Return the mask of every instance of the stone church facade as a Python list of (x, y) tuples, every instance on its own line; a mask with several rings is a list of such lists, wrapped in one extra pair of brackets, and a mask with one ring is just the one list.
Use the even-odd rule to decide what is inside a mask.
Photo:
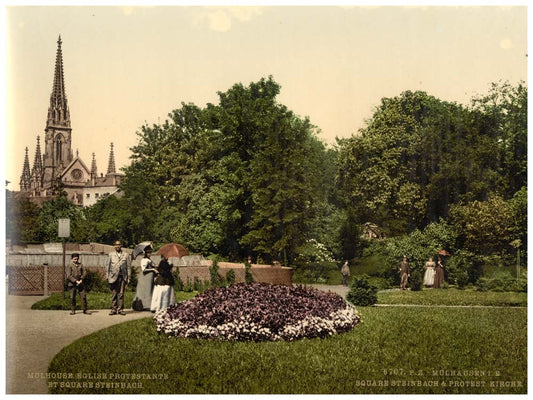
[(20, 195), (26, 196), (35, 202), (40, 203), (53, 198), (61, 191), (66, 192), (68, 198), (72, 203), (82, 206), (88, 206), (92, 205), (105, 195), (120, 195), (119, 186), (123, 174), (116, 172), (113, 143), (110, 144), (107, 173), (98, 175), (95, 156), (93, 152), (90, 169), (80, 156), (77, 150), (74, 156), (72, 149), (72, 132), (69, 107), (65, 90), (61, 38), (59, 35), (53, 85), (46, 123), (44, 139), (44, 154), (41, 153), (41, 141), (38, 135), (33, 165), (30, 169), (29, 154), (26, 146), (23, 169), (20, 181)]

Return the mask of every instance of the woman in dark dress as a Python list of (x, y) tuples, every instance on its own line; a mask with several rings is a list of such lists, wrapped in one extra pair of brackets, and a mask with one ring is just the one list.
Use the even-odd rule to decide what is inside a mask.
[(439, 256), (437, 264), (435, 270), (434, 284), (434, 288), (440, 288), (441, 286), (444, 282), (444, 266), (442, 262), (442, 258)]
[(151, 305), (151, 311), (156, 312), (162, 309), (165, 309), (171, 305), (176, 304), (176, 302), (173, 285), (174, 285), (174, 279), (172, 273), (172, 268), (165, 256), (161, 256), (161, 260), (157, 268), (157, 274), (154, 283), (154, 288)]

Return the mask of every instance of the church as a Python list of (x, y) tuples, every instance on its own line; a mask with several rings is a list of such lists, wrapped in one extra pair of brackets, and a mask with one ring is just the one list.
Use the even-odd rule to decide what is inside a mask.
[(37, 140), (34, 161), (31, 169), (28, 154), (28, 147), (26, 147), (23, 168), (20, 183), (20, 195), (28, 197), (32, 202), (41, 203), (57, 196), (59, 192), (64, 191), (71, 202), (77, 205), (86, 207), (94, 204), (105, 195), (120, 195), (119, 187), (123, 174), (116, 172), (113, 143), (110, 143), (110, 149), (106, 174), (98, 173), (95, 154), (93, 152), (90, 169), (80, 156), (77, 150), (74, 156), (72, 149), (72, 132), (70, 114), (65, 89), (61, 35), (57, 42), (57, 47), (53, 87), (50, 99), (44, 137), (44, 154), (42, 154), (40, 136)]

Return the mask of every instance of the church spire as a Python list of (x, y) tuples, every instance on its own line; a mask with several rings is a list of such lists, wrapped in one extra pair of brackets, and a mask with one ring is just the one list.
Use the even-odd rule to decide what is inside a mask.
[(52, 92), (50, 98), (50, 104), (48, 112), (47, 127), (52, 126), (58, 126), (70, 128), (70, 116), (66, 94), (65, 89), (63, 63), (62, 50), (61, 46), (62, 42), (60, 34), (57, 43), (58, 45), (56, 53), (55, 72)]
[(70, 163), (73, 159), (73, 155), (71, 146), (72, 138), (72, 133), (69, 109), (65, 89), (62, 50), (62, 41), (60, 35), (57, 42), (54, 78), (53, 85), (45, 128), (45, 147), (43, 159), (43, 170), (42, 185), (44, 189), (50, 189), (54, 190), (55, 186), (63, 171)]
[(25, 156), (24, 160), (23, 169), (20, 181), (20, 187), (21, 191), (29, 191), (31, 187), (31, 180), (30, 167), (28, 155), (28, 147), (26, 147), (25, 150)]
[(36, 174), (40, 177), (42, 173), (43, 168), (41, 151), (40, 142), (40, 138), (41, 137), (37, 136), (37, 142), (35, 154), (33, 167), (32, 170), (32, 175)]
[(35, 154), (33, 167), (31, 171), (31, 180), (32, 188), (39, 192), (40, 189), (43, 171), (43, 165), (41, 151), (40, 142), (40, 138), (41, 137), (37, 136), (37, 144)]
[(91, 172), (91, 177), (97, 177), (97, 168), (95, 156), (95, 153), (92, 153), (92, 157)]
[(113, 143), (111, 143), (110, 150), (109, 160), (107, 174), (112, 174), (116, 173), (115, 162), (113, 146)]

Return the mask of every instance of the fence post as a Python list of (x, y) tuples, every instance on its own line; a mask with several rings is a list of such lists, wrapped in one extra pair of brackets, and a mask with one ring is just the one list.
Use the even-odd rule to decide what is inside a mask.
[(46, 263), (43, 263), (44, 271), (44, 296), (48, 296), (48, 263), (44, 262)]

